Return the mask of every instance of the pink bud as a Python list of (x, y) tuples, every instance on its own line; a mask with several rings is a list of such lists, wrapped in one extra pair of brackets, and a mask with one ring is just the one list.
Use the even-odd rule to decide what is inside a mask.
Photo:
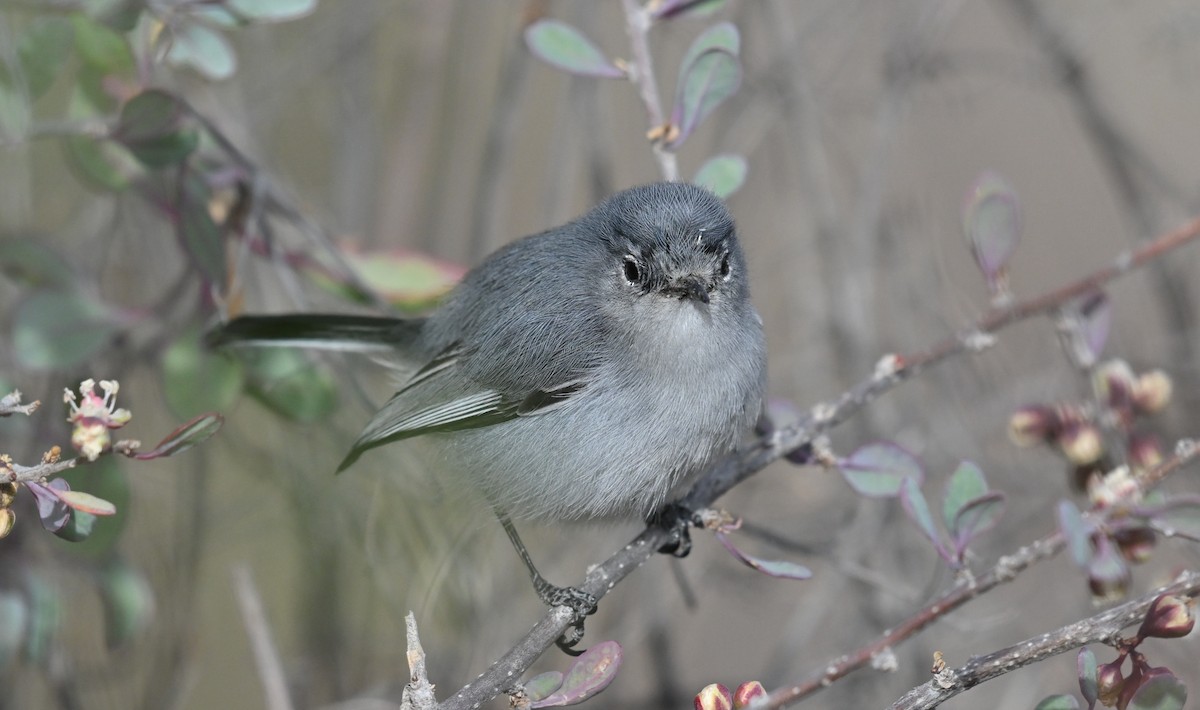
[(1138, 632), (1139, 637), (1177, 638), (1188, 635), (1194, 627), (1194, 613), (1188, 600), (1177, 596), (1163, 594), (1156, 598), (1148, 611)]
[(1124, 686), (1125, 680), (1121, 671), (1122, 657), (1111, 663), (1100, 665), (1097, 669), (1096, 677), (1097, 687), (1097, 698), (1104, 707), (1112, 707), (1116, 702)]
[(731, 691), (722, 684), (714, 683), (704, 687), (694, 698), (694, 710), (733, 710), (733, 697)]
[(763, 685), (758, 681), (748, 681), (739, 685), (733, 696), (733, 706), (735, 710), (739, 710), (749, 707), (753, 701), (760, 699), (765, 699), (768, 695)]

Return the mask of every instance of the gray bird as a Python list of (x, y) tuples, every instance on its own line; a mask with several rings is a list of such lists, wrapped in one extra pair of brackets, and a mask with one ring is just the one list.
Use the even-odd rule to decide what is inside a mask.
[(446, 466), (462, 473), (491, 503), (528, 567), (540, 596), (548, 605), (569, 604), (582, 616), (595, 606), (581, 591), (550, 586), (534, 568), (509, 519), (572, 520), (654, 514), (682, 481), (733, 449), (761, 412), (766, 361), (761, 319), (750, 303), (745, 262), (729, 212), (718, 198), (700, 187), (682, 183), (656, 183), (616, 193), (573, 222), (508, 244), (471, 270), (429, 317), (414, 319), (312, 314), (237, 318), (209, 334), (214, 345), (282, 345), (353, 351), (395, 358), (412, 374), (376, 413), (338, 468), (344, 471), (369, 449), (421, 435)]

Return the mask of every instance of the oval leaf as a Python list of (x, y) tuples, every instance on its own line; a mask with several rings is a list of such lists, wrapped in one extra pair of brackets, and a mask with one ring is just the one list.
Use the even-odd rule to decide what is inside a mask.
[(607, 78), (624, 78), (624, 72), (612, 64), (590, 39), (572, 25), (554, 20), (544, 19), (533, 23), (526, 28), (524, 36), (527, 47), (538, 58), (555, 67), (577, 75)]
[(116, 513), (116, 508), (112, 503), (85, 492), (74, 490), (62, 490), (52, 489), (61, 501), (74, 510), (101, 516), (112, 515)]
[(35, 99), (43, 95), (51, 86), (69, 55), (73, 42), (73, 29), (70, 21), (61, 17), (40, 17), (33, 20), (23, 32), (17, 47), (21, 66), (30, 98)]
[(71, 543), (80, 543), (89, 539), (94, 531), (99, 517), (89, 513), (78, 510), (72, 510), (66, 523), (53, 533), (57, 537)]
[(535, 702), (549, 696), (561, 687), (564, 679), (563, 673), (556, 671), (549, 671), (540, 674), (530, 679), (523, 684), (526, 692), (531, 701)]
[(1017, 196), (1011, 186), (998, 173), (987, 171), (980, 175), (967, 193), (963, 213), (964, 232), (977, 263), (991, 287), (1005, 267), (1019, 241), (1021, 230), (1021, 218)]
[(162, 90), (150, 89), (134, 96), (123, 105), (113, 137), (131, 151), (137, 159), (149, 168), (161, 168), (182, 162), (198, 146), (199, 136), (196, 131), (182, 126), (185, 114), (182, 106), (174, 96)]
[[(467, 272), (462, 266), (434, 258), (422, 253), (404, 250), (370, 251), (359, 252), (348, 248), (343, 251), (345, 262), (351, 266), (362, 283), (389, 303), (410, 312), (418, 312), (432, 308)], [(318, 285), (349, 300), (357, 300), (355, 291), (346, 284), (334, 281), (323, 271), (314, 270), (310, 273)]]
[(1157, 668), (1151, 670), (1149, 679), (1142, 684), (1134, 694), (1128, 706), (1128, 710), (1180, 710), (1184, 707), (1187, 697), (1187, 689), (1174, 674), (1164, 668)]
[(233, 403), (243, 388), (243, 369), (240, 362), (226, 353), (218, 352), (202, 347), (199, 330), (194, 330), (183, 335), (168, 347), (161, 360), (162, 368), (163, 391), (169, 408), (180, 418), (193, 417), (202, 412), (227, 410)]
[(596, 695), (612, 682), (622, 662), (623, 652), (621, 646), (614, 641), (604, 641), (594, 645), (578, 657), (566, 675), (558, 692), (531, 705), (536, 708), (562, 706), (576, 704)]
[(104, 75), (131, 71), (134, 66), (133, 54), (127, 41), (123, 37), (107, 27), (91, 19), (81, 12), (70, 13), (76, 50), (86, 64)]
[(700, 18), (714, 14), (727, 4), (727, 0), (667, 0), (659, 3), (652, 13), (653, 18), (670, 19), (679, 17)]
[(25, 483), (26, 488), (33, 494), (37, 503), (39, 517), (44, 528), (51, 532), (56, 532), (66, 525), (71, 515), (71, 509), (58, 497), (56, 489), (63, 489), (68, 485), (61, 479), (56, 479), (44, 484), (33, 482)]
[(231, 77), (237, 68), (236, 57), (228, 41), (220, 32), (195, 22), (184, 25), (174, 33), (166, 57), (167, 61), (176, 66), (189, 66), (211, 80), (221, 80)]
[(1057, 507), (1057, 514), (1060, 531), (1066, 539), (1072, 558), (1077, 565), (1086, 569), (1090, 564), (1092, 556), (1092, 548), (1090, 540), (1090, 530), (1083, 519), (1080, 512), (1073, 502), (1064, 499), (1060, 501)]
[(154, 615), (155, 607), (153, 591), (143, 575), (123, 562), (114, 562), (106, 567), (100, 575), (100, 590), (104, 606), (106, 645), (111, 649), (119, 646), (147, 628)]
[(740, 84), (742, 71), (738, 57), (726, 50), (713, 48), (702, 53), (680, 75), (671, 122), (679, 129), (670, 146), (677, 147), (684, 142), (718, 105), (734, 94)]
[(316, 0), (225, 0), (224, 4), (228, 9), (246, 20), (254, 22), (279, 22), (297, 19), (312, 13), (316, 7)]
[(943, 521), (953, 536), (955, 532), (954, 521), (962, 507), (969, 501), (980, 497), (988, 492), (988, 487), (982, 471), (977, 465), (969, 461), (962, 461), (948, 482), (943, 500)]
[(148, 460), (175, 455), (187, 450), (211, 437), (219, 430), (223, 423), (223, 418), (220, 414), (208, 413), (196, 417), (178, 428), (172, 432), (150, 451), (137, 453), (131, 457), (138, 460)]
[(1004, 511), (1006, 502), (1004, 494), (1000, 492), (990, 492), (966, 502), (959, 510), (948, 529), (955, 542), (956, 553), (960, 559), (963, 552), (972, 539), (992, 528), (997, 524)]
[(212, 198), (211, 190), (199, 175), (188, 171), (177, 207), (177, 232), (181, 243), (193, 264), (210, 283), (222, 285), (226, 282), (226, 262), (224, 234), (214, 221), (209, 210), (209, 204)]
[(1090, 707), (1094, 707), (1098, 697), (1097, 672), (1097, 659), (1090, 647), (1084, 646), (1079, 651), (1077, 657), (1077, 672), (1081, 693)]
[(1103, 291), (1096, 291), (1079, 298), (1068, 304), (1064, 310), (1073, 332), (1073, 340), (1079, 361), (1086, 366), (1092, 366), (1099, 360), (1111, 330), (1112, 312), (1112, 303)]
[(239, 354), (247, 364), (248, 383), (247, 390), (253, 397), (272, 410), (293, 421), (310, 422), (322, 419), (332, 413), (337, 403), (337, 385), (327, 368), (314, 366), (302, 353), (282, 348), (264, 348)]
[(900, 488), (900, 499), (903, 508), (908, 515), (917, 525), (923, 534), (934, 544), (935, 548), (943, 558), (950, 559), (937, 530), (926, 500), (916, 480), (912, 477), (903, 479)]
[(1078, 701), (1073, 695), (1054, 695), (1043, 699), (1035, 708), (1035, 710), (1077, 710), (1080, 706)]
[(28, 622), (29, 610), (22, 595), (18, 593), (9, 591), (0, 591), (0, 669), (5, 669), (15, 657), (23, 642)]
[(737, 559), (744, 564), (763, 573), (773, 577), (798, 580), (805, 580), (812, 577), (813, 573), (805, 566), (785, 561), (766, 560), (749, 555), (735, 546), (726, 534), (718, 532), (714, 535), (720, 543)]
[(737, 191), (745, 181), (748, 170), (748, 163), (743, 156), (735, 154), (724, 154), (710, 158), (700, 169), (693, 178), (692, 182), (709, 190), (722, 199), (726, 199)]
[(894, 497), (898, 495), (904, 480), (910, 478), (914, 479), (918, 487), (924, 478), (924, 472), (918, 460), (902, 447), (890, 442), (875, 442), (859, 448), (838, 464), (839, 470), (849, 485), (860, 495), (872, 497)]
[(25, 299), (18, 307), (13, 326), (12, 344), (18, 362), (32, 369), (55, 369), (68, 367), (81, 363), (106, 346), (117, 331), (115, 316), (95, 299), (71, 291), (40, 291)]

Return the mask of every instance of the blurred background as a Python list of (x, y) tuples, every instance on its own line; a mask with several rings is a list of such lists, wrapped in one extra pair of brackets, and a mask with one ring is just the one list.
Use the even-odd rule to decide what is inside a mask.
[[(196, 412), (218, 407), (228, 419), (217, 437), (181, 455), (152, 462), (112, 461), (72, 473), (71, 484), (115, 501), (121, 512), (84, 543), (65, 543), (42, 530), (28, 495), (18, 497), (16, 530), (0, 544), (1, 708), (252, 708), (265, 704), (232, 573), (249, 569), (297, 707), (316, 707), (364, 695), (390, 696), (407, 680), (403, 615), (413, 610), (442, 697), (478, 675), (543, 613), (498, 524), (420, 472), (403, 445), (387, 448), (335, 479), (334, 467), (393, 384), (387, 370), (367, 361), (297, 355), (247, 363), (204, 354), (196, 339), (224, 307), (243, 312), (379, 310), (337, 281), (345, 260), (378, 254), (416, 272), (399, 306), (418, 311), (441, 284), (507, 241), (568, 221), (614, 190), (660, 179), (638, 90), (627, 81), (570, 76), (535, 59), (521, 40), (525, 26), (543, 16), (573, 23), (610, 57), (631, 56), (621, 2), (321, 1), (312, 12), (229, 28), (194, 2), (113, 3), (0, 1), (0, 58), (7, 70), (0, 109), (1, 385), (44, 403), (36, 415), (0, 420), (0, 450), (27, 464), (71, 435), (60, 415), (61, 390), (89, 377), (121, 380), (120, 405), (134, 412), (122, 435), (153, 443)], [(962, 234), (963, 196), (982, 170), (997, 170), (1018, 194), (1024, 234), (1008, 270), (1017, 299), (1064, 285), (1200, 212), (1200, 7), (1185, 1), (729, 0), (712, 15), (661, 22), (648, 35), (662, 98), (669, 106), (681, 60), (694, 37), (719, 20), (741, 31), (742, 86), (677, 151), (685, 179), (716, 153), (741, 153), (749, 167), (744, 185), (730, 197), (769, 340), (771, 397), (808, 409), (867, 377), (882, 354), (918, 352), (966, 327), (988, 307), (989, 295)], [(748, 550), (812, 567), (812, 581), (777, 581), (741, 566), (703, 533), (683, 563), (656, 558), (603, 600), (583, 642), (620, 641), (626, 665), (590, 707), (686, 707), (704, 684), (759, 679), (770, 689), (802, 679), (897, 623), (954, 579), (896, 502), (860, 498), (834, 472), (776, 463), (720, 502), (776, 539), (744, 537)], [(1086, 400), (1090, 385), (1064, 354), (1053, 320), (1037, 318), (1003, 331), (994, 348), (944, 364), (895, 390), (831, 433), (838, 454), (881, 437), (899, 442), (924, 461), (931, 500), (961, 459), (975, 460), (1008, 503), (1000, 525), (973, 545), (975, 570), (1055, 529), (1054, 504), (1065, 496), (1084, 506), (1063, 458), (1049, 447), (1017, 449), (1006, 436), (1009, 415), (1022, 404)], [(927, 678), (934, 649), (952, 665), (1095, 613), (1086, 574), (1061, 555), (967, 605), (897, 649), (897, 671), (862, 670), (801, 704), (813, 708), (882, 707)], [(1171, 405), (1139, 425), (1166, 445), (1194, 433), (1200, 402), (1196, 287), (1200, 250), (1193, 245), (1114, 283), (1107, 356), (1166, 371), (1175, 383)], [(111, 125), (120, 101), (148, 85), (187, 99), (180, 120), (203, 134), (188, 164), (133, 167), (82, 143)], [(551, 580), (572, 584), (641, 529), (636, 523), (521, 529)], [(1031, 708), (1047, 694), (1078, 692), (1072, 653), (987, 683), (944, 707)], [(1196, 544), (1166, 539), (1134, 572), (1129, 593), (1139, 595), (1200, 562)], [(29, 70), (53, 31), (25, 50), (29, 28), (48, 16), (72, 22), (61, 70), (44, 80)], [(1200, 688), (1196, 636), (1146, 643), (1150, 660)], [(20, 337), (86, 337), (97, 318), (107, 325), (71, 357), (31, 357)], [(47, 289), (69, 290), (82, 302), (106, 304), (104, 319), (77, 305), (59, 319), (28, 304)], [(122, 80), (93, 80), (112, 36), (134, 47)], [(1197, 492), (1197, 471), (1184, 470), (1166, 488)], [(533, 670), (565, 669), (566, 658), (552, 650)], [(108, 92), (106, 100), (79, 103), (81, 85)]]

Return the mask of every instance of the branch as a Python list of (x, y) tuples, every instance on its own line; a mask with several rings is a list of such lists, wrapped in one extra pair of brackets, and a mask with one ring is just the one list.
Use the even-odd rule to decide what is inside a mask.
[(249, 567), (243, 563), (235, 566), (232, 572), (238, 605), (250, 640), (254, 658), (264, 690), (266, 708), (270, 710), (292, 710), (293, 706), (289, 696), (285, 674), (267, 622), (261, 599), (254, 582)]
[[(1056, 309), (1066, 302), (1200, 237), (1200, 217), (1131, 251), (1123, 252), (1109, 265), (1056, 290), (988, 312), (965, 332), (912, 357), (894, 356), (885, 359), (887, 366), (839, 397), (833, 404), (817, 404), (806, 418), (792, 425), (766, 434), (748, 448), (722, 459), (705, 472), (680, 502), (692, 511), (706, 508), (734, 486), (781, 457), (806, 444), (912, 376), (952, 356), (981, 349), (989, 342), (989, 335), (1016, 322)], [(511, 686), (567, 628), (571, 620), (568, 609), (553, 607), (521, 641), (472, 682), (438, 706), (444, 710), (468, 710), (492, 698)], [(628, 545), (590, 572), (581, 588), (600, 599), (636, 567), (647, 561), (669, 536), (660, 528), (648, 527)], [(1002, 577), (1006, 572), (1017, 571), (1058, 551), (1063, 543), (1059, 540), (1048, 550), (1032, 545), (1001, 561), (993, 572)]]
[(652, 148), (664, 180), (674, 181), (679, 179), (678, 164), (674, 153), (664, 148), (662, 130), (666, 123), (660, 101), (647, 39), (654, 20), (649, 11), (638, 4), (637, 0), (623, 0), (623, 6), (630, 43), (632, 59), (632, 71), (628, 72), (630, 80), (638, 87), (641, 99), (646, 109), (650, 125), (649, 134), (652, 138)]
[(942, 680), (932, 680), (911, 690), (891, 706), (889, 710), (919, 710), (937, 707), (941, 703), (988, 680), (1059, 654), (1093, 643), (1113, 644), (1122, 629), (1141, 621), (1156, 598), (1163, 594), (1193, 597), (1200, 595), (1200, 574), (1189, 571), (1180, 575), (1176, 582), (1158, 589), (1142, 597), (1050, 632), (983, 656), (972, 657), (966, 664), (950, 672), (943, 672)]

